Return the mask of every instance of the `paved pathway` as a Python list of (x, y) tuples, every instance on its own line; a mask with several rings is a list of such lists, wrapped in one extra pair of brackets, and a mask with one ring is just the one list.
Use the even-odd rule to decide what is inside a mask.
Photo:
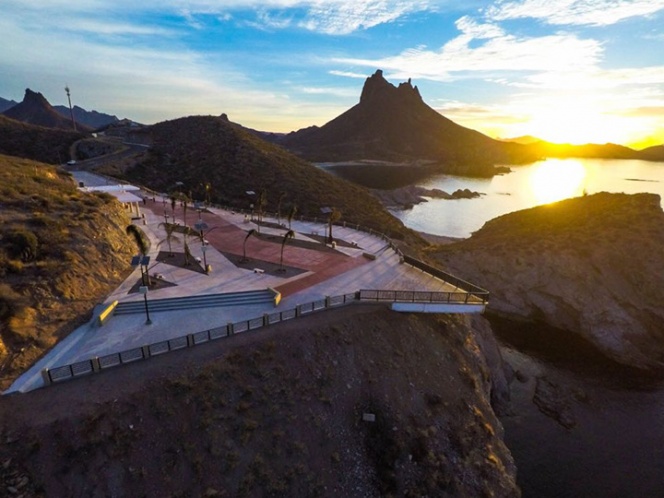
[[(379, 237), (345, 227), (334, 227), (334, 237), (349, 244), (339, 244), (334, 250), (318, 241), (315, 234), (325, 235), (326, 225), (294, 221), (292, 227), (298, 240), (316, 244), (319, 248), (305, 248), (289, 242), (284, 249), (284, 265), (301, 269), (299, 274), (254, 273), (251, 268), (254, 263), (258, 268), (263, 263), (280, 264), (281, 242), (285, 229), (261, 227), (262, 236), (276, 236), (274, 241), (252, 237), (247, 242), (247, 254), (253, 261), (248, 269), (237, 266), (228, 258), (233, 255), (241, 257), (247, 231), (256, 227), (241, 214), (215, 209), (200, 214), (201, 218), (209, 227), (205, 236), (210, 244), (205, 256), (213, 271), (207, 276), (199, 265), (198, 271), (157, 261), (158, 252), (168, 250), (164, 228), (164, 208), (173, 222), (170, 202), (164, 203), (158, 196), (155, 202), (150, 195), (147, 203), (141, 206), (145, 224), (140, 225), (152, 242), (150, 273), (174, 285), (149, 292), (148, 299), (168, 298), (271, 288), (279, 289), (283, 298), (276, 311), (291, 309), (298, 305), (332, 296), (354, 292), (360, 289), (381, 289), (455, 291), (453, 286), (407, 265), (401, 264), (396, 253)], [(172, 311), (151, 313), (152, 324), (147, 325), (144, 314), (114, 316), (100, 328), (94, 320), (73, 332), (13, 384), (8, 391), (26, 391), (42, 386), (41, 370), (161, 341), (257, 317), (276, 309), (270, 304)], [(142, 294), (130, 291), (140, 279), (140, 270), (136, 269), (98, 308), (97, 312), (113, 301), (143, 300)], [(188, 243), (195, 257), (203, 257), (199, 237), (189, 237)], [(187, 212), (187, 223), (192, 226), (200, 217), (194, 208)], [(175, 219), (184, 225), (183, 210), (178, 204), (175, 211)], [(172, 243), (174, 252), (184, 252), (181, 241)], [(94, 184), (94, 177), (85, 174), (86, 185)], [(364, 257), (364, 252), (376, 255), (375, 261)]]

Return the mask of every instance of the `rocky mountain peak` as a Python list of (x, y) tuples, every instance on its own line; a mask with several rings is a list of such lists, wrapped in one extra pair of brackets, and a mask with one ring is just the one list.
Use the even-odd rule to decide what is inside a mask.
[(32, 91), (31, 89), (27, 88), (25, 91), (24, 99), (23, 99), (22, 103), (26, 104), (44, 106), (42, 107), (50, 108), (51, 106), (47, 100), (41, 93)]
[(422, 101), (418, 88), (413, 86), (410, 78), (405, 82), (399, 84), (398, 88), (391, 84), (384, 78), (382, 70), (378, 69), (375, 73), (366, 79), (360, 98), (360, 103), (366, 103), (378, 98), (383, 99), (393, 97), (410, 98), (415, 96), (418, 101)]

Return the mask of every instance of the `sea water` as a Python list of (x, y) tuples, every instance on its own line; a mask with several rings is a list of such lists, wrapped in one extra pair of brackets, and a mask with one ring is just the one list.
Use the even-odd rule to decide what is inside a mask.
[[(631, 193), (647, 192), (659, 194), (664, 200), (664, 163), (635, 160), (572, 159), (548, 159), (523, 166), (511, 166), (512, 172), (490, 178), (471, 178), (439, 174), (423, 178), (419, 176), (414, 179), (413, 184), (431, 189), (436, 188), (451, 193), (458, 189), (467, 189), (481, 193), (480, 198), (450, 200), (432, 199), (405, 210), (391, 210), (392, 214), (403, 221), (405, 225), (413, 229), (433, 234), (464, 238), (481, 228), (487, 220), (512, 212), (572, 197), (605, 191)], [(336, 168), (333, 173), (372, 188), (384, 188), (381, 175), (371, 174), (362, 175), (356, 170), (364, 166)]]

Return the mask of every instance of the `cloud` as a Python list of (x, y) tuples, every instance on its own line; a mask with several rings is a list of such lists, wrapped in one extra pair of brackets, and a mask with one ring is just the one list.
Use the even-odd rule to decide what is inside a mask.
[(428, 9), (428, 2), (422, 1), (410, 1), (367, 0), (363, 1), (337, 1), (313, 3), (309, 8), (306, 19), (299, 23), (299, 26), (311, 31), (315, 31), (332, 35), (345, 35), (363, 29), (368, 29), (378, 25), (392, 22), (408, 14)]
[(541, 20), (548, 24), (555, 25), (580, 25), (603, 26), (611, 25), (630, 18), (648, 16), (664, 9), (664, 0), (561, 0), (557, 1), (545, 0), (523, 0), (519, 1), (498, 1), (495, 5), (488, 8), (485, 13), (486, 18), (492, 21), (500, 21), (529, 18)]
[(538, 37), (519, 37), (507, 33), (495, 24), (481, 24), (468, 17), (463, 17), (456, 22), (457, 29), (462, 33), (435, 51), (423, 46), (408, 49), (395, 56), (373, 59), (337, 58), (335, 62), (372, 68), (379, 67), (392, 72), (394, 77), (416, 77), (441, 81), (450, 81), (470, 77), (478, 77), (478, 73), (484, 73), (488, 75), (502, 73), (556, 71), (573, 72), (595, 66), (602, 55), (603, 47), (598, 41), (590, 39), (582, 39), (573, 34), (561, 33)]
[(367, 78), (367, 74), (363, 73), (359, 73), (347, 71), (333, 70), (331, 70), (327, 72), (332, 75), (350, 78), (359, 79), (365, 79)]

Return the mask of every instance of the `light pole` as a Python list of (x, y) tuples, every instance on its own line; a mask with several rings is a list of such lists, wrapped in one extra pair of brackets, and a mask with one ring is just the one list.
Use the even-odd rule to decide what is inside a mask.
[(139, 287), (139, 291), (142, 295), (143, 293), (144, 298), (146, 317), (147, 318), (145, 323), (148, 325), (152, 324), (149, 313), (148, 300), (147, 298), (148, 288), (147, 286), (141, 286)]

